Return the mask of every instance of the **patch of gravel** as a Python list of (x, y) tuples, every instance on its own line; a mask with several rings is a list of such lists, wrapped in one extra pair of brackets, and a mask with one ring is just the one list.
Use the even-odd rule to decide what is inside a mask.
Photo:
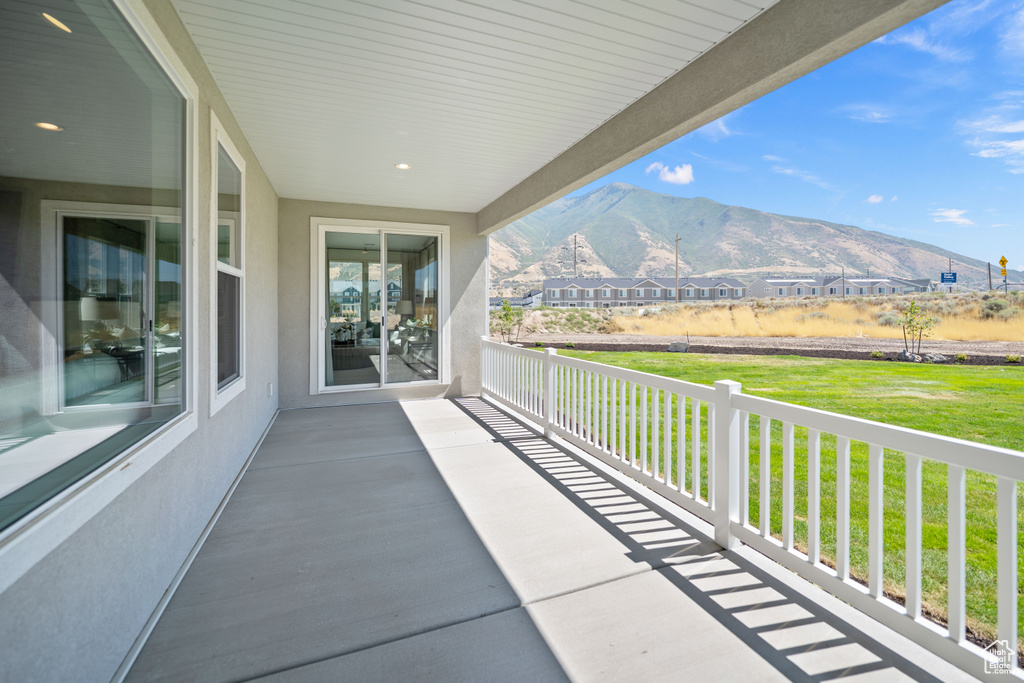
[[(694, 336), (689, 339), (691, 353), (712, 353), (766, 355), (795, 355), (811, 357), (870, 360), (871, 351), (883, 351), (886, 360), (894, 360), (904, 347), (902, 339), (823, 337), (700, 337)], [(531, 346), (538, 341), (547, 346), (563, 349), (570, 341), (578, 350), (613, 351), (666, 351), (670, 342), (686, 341), (686, 337), (663, 337), (623, 334), (556, 334), (522, 336), (518, 342), (524, 346)], [(922, 346), (922, 354), (941, 354), (952, 360), (956, 353), (965, 353), (970, 357), (966, 364), (1004, 365), (1006, 356), (1012, 354), (1024, 356), (1024, 342), (950, 341), (926, 339)]]

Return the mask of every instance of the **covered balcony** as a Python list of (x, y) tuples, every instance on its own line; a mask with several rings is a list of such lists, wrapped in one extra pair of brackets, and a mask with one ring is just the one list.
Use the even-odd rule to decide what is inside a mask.
[[(875, 680), (970, 680), (969, 675), (744, 546), (728, 551), (715, 543), (711, 526), (563, 440), (545, 438), (538, 428), (477, 397), (284, 411), (277, 417), (128, 673), (127, 680), (448, 680), (776, 680), (821, 681), (853, 676)], [(338, 448), (337, 433), (353, 435)]]
[[(927, 13), (943, 0), (718, 0), (609, 2), (361, 2), (221, 0), (54, 0), (0, 3), (0, 244), (0, 681), (328, 679), (827, 679), (849, 674), (924, 679), (979, 675), (994, 659), (965, 642), (963, 476), (970, 467), (999, 477), (999, 537), (1015, 537), (1019, 455), (754, 399), (733, 385), (696, 387), (480, 341), (487, 329), (489, 235), (536, 209)], [(793, 540), (797, 514), (812, 528), (821, 515), (793, 507), (793, 430), (870, 443), (873, 477), (890, 451), (908, 452), (908, 591), (915, 591), (915, 490), (921, 458), (944, 461), (950, 469), (950, 620), (941, 627), (884, 598), (881, 536), (870, 536), (871, 572), (866, 587), (822, 563)], [(752, 427), (775, 424), (764, 436), (786, 465), (780, 539), (750, 523)], [(999, 637), (1016, 643), (1016, 543), (999, 544)], [(869, 504), (876, 529), (887, 506), (877, 476)]]

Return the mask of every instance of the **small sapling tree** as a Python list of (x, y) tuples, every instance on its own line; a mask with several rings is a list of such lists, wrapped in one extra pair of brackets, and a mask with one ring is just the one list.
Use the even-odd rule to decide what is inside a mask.
[(935, 321), (923, 312), (913, 299), (908, 306), (904, 309), (900, 318), (905, 344), (905, 348), (908, 353), (920, 354), (921, 344), (924, 337), (930, 335)]
[(524, 313), (522, 309), (512, 307), (508, 299), (503, 299), (501, 310), (498, 315), (500, 337), (502, 341), (509, 343), (513, 343), (513, 332), (515, 336), (515, 342), (518, 342), (518, 336), (524, 320)]

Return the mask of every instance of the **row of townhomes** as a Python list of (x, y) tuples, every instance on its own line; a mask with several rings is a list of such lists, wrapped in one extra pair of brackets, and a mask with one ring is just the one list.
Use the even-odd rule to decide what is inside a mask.
[(928, 279), (880, 278), (855, 278), (838, 276), (813, 278), (769, 279), (756, 279), (749, 286), (749, 296), (756, 298), (833, 297), (889, 295), (908, 294), (933, 291), (935, 282)]
[(745, 296), (746, 285), (735, 279), (697, 278), (680, 278), (676, 297), (676, 278), (636, 278), (632, 279), (616, 278), (577, 278), (573, 279), (549, 279), (544, 281), (543, 298), (544, 305), (554, 307), (606, 308), (634, 306), (647, 306), (676, 301), (702, 301), (739, 300)]
[(680, 278), (677, 291), (675, 278), (596, 278), (550, 279), (544, 281), (543, 305), (555, 307), (609, 308), (627, 306), (648, 306), (671, 302), (734, 301), (748, 297), (759, 298), (828, 297), (905, 294), (930, 291), (934, 284), (928, 279), (819, 277), (794, 279), (758, 279), (747, 285), (734, 278)]
[[(796, 554), (790, 506), (783, 514), (784, 546), (750, 526), (738, 505), (739, 411), (763, 411), (761, 424), (816, 419), (814, 411), (736, 393), (736, 384), (696, 385), (624, 370), (634, 387), (658, 380), (653, 408), (690, 401), (717, 445), (708, 452), (715, 491), (683, 499), (683, 485), (634, 485), (645, 461), (601, 454), (592, 410), (562, 399), (606, 366), (491, 342), (487, 337), (489, 235), (555, 200), (927, 13), (942, 0), (843, 0), (520, 2), (233, 0), (0, 1), (0, 573), (0, 681), (483, 680), (652, 680), (673, 678), (821, 680), (843, 674), (952, 681), (987, 662), (965, 638), (960, 583), (950, 584), (950, 629), (920, 626), (920, 613), (882, 598), (880, 535), (872, 535), (870, 589)], [(575, 285), (576, 301), (625, 304), (665, 300), (674, 286), (659, 278)], [(884, 446), (969, 466), (1007, 462), (1007, 452), (973, 457), (980, 444), (930, 445), (916, 449), (882, 439)], [(685, 281), (686, 297), (730, 300), (745, 295), (738, 281)], [(643, 509), (641, 531), (609, 511)], [(881, 510), (881, 483), (871, 494), (872, 515)], [(832, 415), (834, 433), (853, 419)]]

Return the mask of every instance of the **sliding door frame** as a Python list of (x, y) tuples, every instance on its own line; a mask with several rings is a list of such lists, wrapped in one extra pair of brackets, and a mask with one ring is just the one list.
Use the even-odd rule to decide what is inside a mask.
[[(428, 385), (442, 385), (450, 383), (451, 366), (450, 359), (450, 227), (443, 225), (312, 217), (310, 221), (311, 250), (310, 261), (310, 309), (309, 326), (310, 346), (309, 351), (310, 395), (371, 391)], [(381, 313), (387, 309), (387, 235), (428, 235), (438, 237), (438, 294), (439, 298), (437, 328), (440, 343), (438, 379), (386, 384), (387, 341), (382, 324), (380, 360), (381, 369), (379, 382), (353, 385), (329, 386), (325, 382), (326, 368), (324, 333), (327, 322), (324, 313), (327, 309), (326, 274), (326, 235), (330, 232), (337, 232), (378, 235), (380, 239), (381, 265)]]

